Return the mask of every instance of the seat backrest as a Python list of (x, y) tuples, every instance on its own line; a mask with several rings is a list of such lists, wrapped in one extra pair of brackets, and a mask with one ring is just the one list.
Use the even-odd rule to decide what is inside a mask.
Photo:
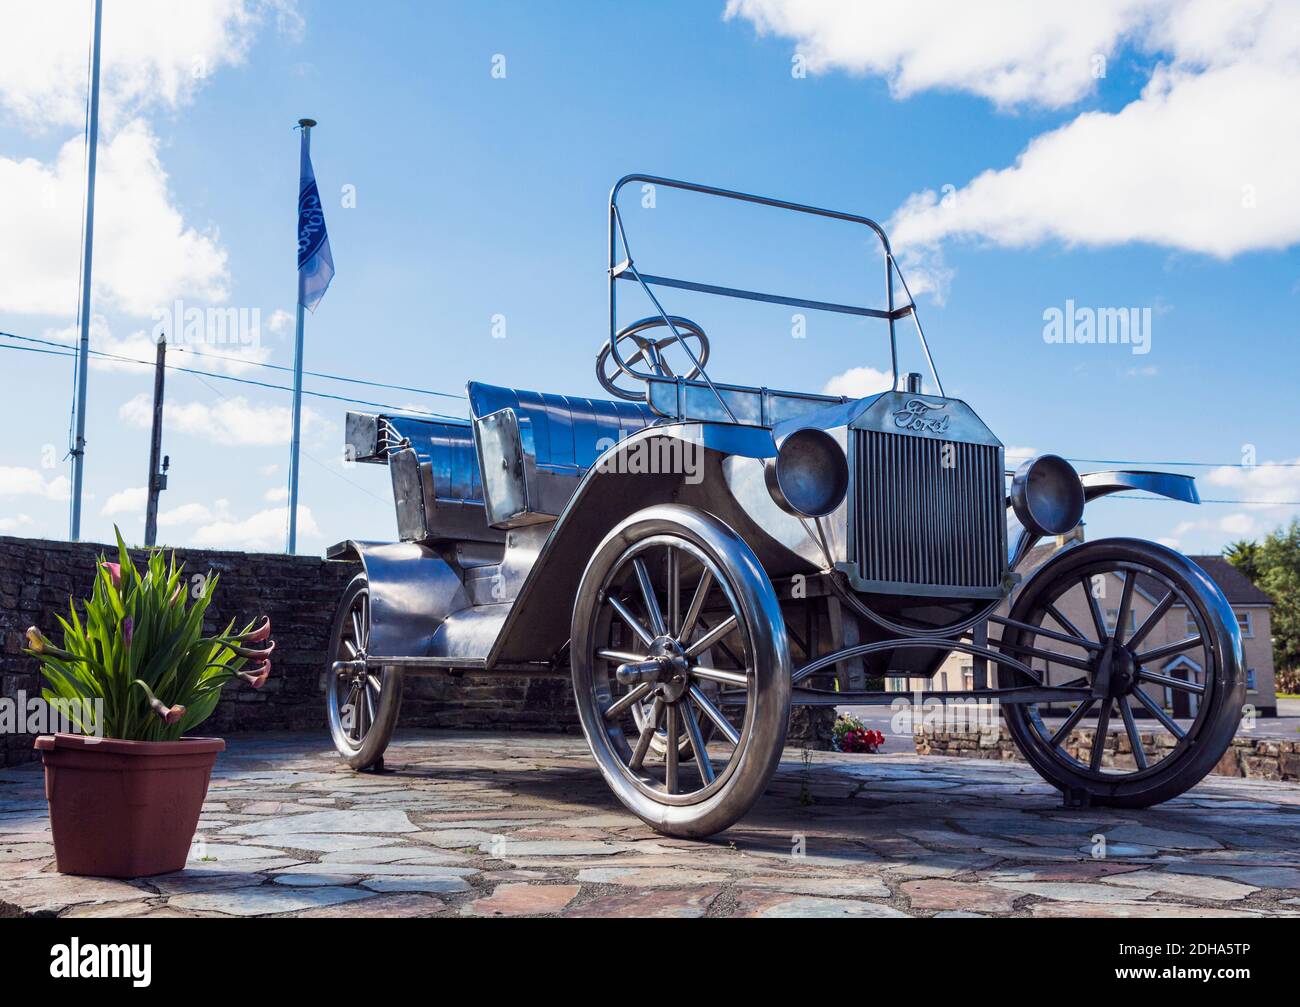
[(658, 417), (642, 402), (594, 399), (550, 393), (543, 393), (470, 382), (467, 388), (472, 415), (478, 419), (507, 407), (514, 409), (518, 419), (530, 424), (537, 466), (559, 470), (576, 468), (579, 478), (611, 444), (653, 423)]
[(659, 419), (645, 404), (534, 392), (470, 382), (468, 388), (488, 520), (495, 528), (507, 528), (553, 520), (561, 513), (585, 473), (609, 447)]

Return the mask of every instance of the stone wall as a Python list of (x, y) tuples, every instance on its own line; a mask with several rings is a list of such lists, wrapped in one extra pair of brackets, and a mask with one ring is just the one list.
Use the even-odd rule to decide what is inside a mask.
[[(359, 565), (299, 556), (177, 549), (188, 573), (218, 572), (221, 577), (206, 629), (214, 631), (232, 618), (243, 621), (263, 612), (271, 615), (276, 646), (272, 677), (261, 691), (232, 684), (201, 732), (224, 736), (235, 732), (299, 730), (326, 730), (321, 675), (334, 607)], [(37, 661), (21, 653), (26, 626), (37, 624), (57, 642), (61, 639), (54, 613), (67, 614), (69, 596), (85, 597), (92, 583), (94, 564), (101, 553), (114, 551), (105, 545), (0, 537), (0, 697), (39, 696), (40, 685)], [(577, 731), (578, 727), (568, 680), (439, 676), (407, 679), (400, 723), (406, 726)], [(33, 759), (31, 734), (0, 733), (0, 766)]]
[[(176, 553), (190, 575), (213, 571), (221, 577), (206, 629), (213, 632), (233, 617), (242, 623), (265, 611), (271, 616), (276, 643), (272, 677), (260, 691), (232, 683), (201, 732), (220, 736), (249, 731), (313, 730), (327, 738), (321, 676), (334, 609), (348, 581), (360, 570), (359, 564), (332, 562), (302, 556), (180, 549)], [(90, 591), (95, 563), (101, 553), (116, 551), (102, 544), (61, 542), (0, 536), (0, 698), (38, 697), (41, 685), (37, 661), (22, 653), (25, 629), (35, 623), (57, 642), (62, 639), (53, 613), (67, 613), (69, 596), (84, 597)], [(469, 676), (457, 678), (441, 675), (406, 678), (399, 725), (415, 727), (576, 732), (580, 731), (568, 677)], [(828, 749), (833, 709), (793, 712), (788, 746)], [(34, 759), (31, 734), (0, 733), (0, 766)], [(132, 551), (138, 563), (146, 554)]]
[[(1300, 740), (1259, 737), (1239, 735), (1212, 772), (1217, 775), (1291, 781), (1300, 780)], [(1009, 736), (998, 727), (985, 731), (924, 731), (913, 735), (917, 754), (1020, 761), (1021, 755)], [(1107, 767), (1134, 768), (1131, 744), (1126, 735), (1110, 733), (1102, 764)], [(1173, 738), (1161, 731), (1141, 734), (1144, 750), (1151, 758), (1173, 747)], [(1065, 747), (1072, 757), (1087, 760), (1091, 753), (1091, 735), (1075, 731), (1067, 739)]]

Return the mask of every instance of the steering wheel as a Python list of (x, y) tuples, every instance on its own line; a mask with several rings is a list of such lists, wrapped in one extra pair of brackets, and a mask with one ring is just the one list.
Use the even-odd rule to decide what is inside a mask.
[[(630, 401), (646, 401), (646, 391), (624, 389), (614, 383), (622, 373), (643, 383), (653, 377), (676, 377), (677, 373), (663, 351), (676, 344), (683, 344), (684, 355), (695, 358), (678, 368), (688, 371), (684, 375), (687, 381), (697, 378), (708, 361), (710, 341), (697, 323), (680, 316), (668, 316), (675, 331), (657, 340), (641, 334), (647, 330), (668, 325), (663, 316), (652, 316), (629, 324), (617, 333), (612, 343), (607, 341), (598, 354), (596, 370), (599, 383), (611, 394)], [(625, 359), (619, 349), (627, 343), (635, 344), (635, 351)], [(636, 365), (644, 361), (650, 371), (637, 370)], [(685, 342), (693, 336), (698, 345), (694, 349)]]

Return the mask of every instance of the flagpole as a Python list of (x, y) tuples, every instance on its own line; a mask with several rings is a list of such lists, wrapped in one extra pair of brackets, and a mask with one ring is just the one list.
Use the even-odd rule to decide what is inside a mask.
[[(288, 518), (287, 551), (291, 555), (296, 551), (297, 505), (299, 482), (299, 446), (300, 440), (304, 329), (305, 312), (301, 282), (301, 271), (299, 271), (299, 288), (296, 307), (296, 317), (291, 452), (289, 473), (288, 500), (289, 513)], [(315, 120), (304, 118), (299, 120), (301, 130), (300, 165), (305, 166), (308, 162), (310, 154), (310, 131), (317, 124)]]
[(79, 346), (77, 364), (76, 433), (71, 451), (73, 470), (70, 522), (70, 540), (80, 540), (81, 513), (85, 443), (85, 417), (87, 397), (92, 258), (99, 101), (102, 7), (102, 0), (95, 0), (94, 13), (87, 147), (87, 176), (86, 187)]

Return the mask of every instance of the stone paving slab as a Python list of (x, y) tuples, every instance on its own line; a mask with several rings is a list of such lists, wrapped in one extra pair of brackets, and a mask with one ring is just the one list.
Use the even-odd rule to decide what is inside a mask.
[(661, 837), (619, 806), (605, 787), (581, 738), (569, 736), (402, 731), (379, 774), (355, 774), (340, 763), (323, 735), (259, 735), (232, 739), (215, 769), (204, 822), (186, 871), (132, 882), (62, 876), (54, 868), (39, 765), (0, 770), (0, 916), (571, 917), (663, 916), (668, 917), (1207, 917), (1300, 915), (1300, 785), (1214, 776), (1173, 802), (1147, 810), (1065, 809), (1058, 795), (1023, 764), (900, 754), (870, 756), (812, 752), (808, 767), (791, 751), (768, 793), (743, 822), (708, 842)]

